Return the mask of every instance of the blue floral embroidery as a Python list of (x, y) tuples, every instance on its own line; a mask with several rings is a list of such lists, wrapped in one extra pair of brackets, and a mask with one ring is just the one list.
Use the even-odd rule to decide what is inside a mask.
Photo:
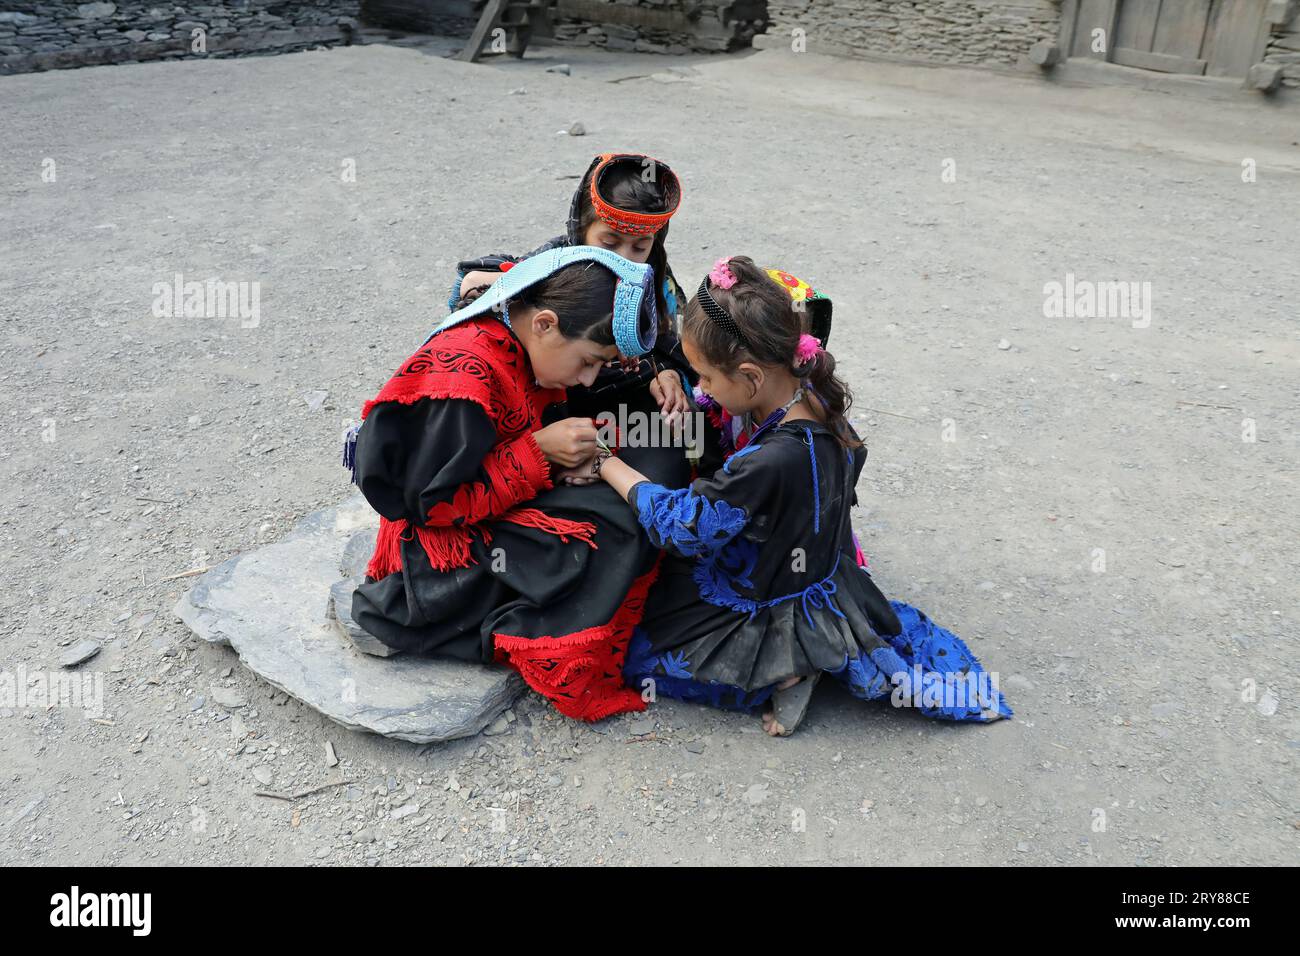
[(937, 689), (947, 679), (958, 681), (975, 690), (974, 699), (947, 701), (924, 703), (919, 707), (921, 713), (928, 717), (960, 721), (986, 722), (991, 719), (1011, 717), (1013, 713), (1000, 690), (962, 639), (952, 632), (934, 623), (924, 612), (902, 602), (890, 600), (891, 605), (901, 624), (899, 635), (886, 637), (906, 675), (904, 688), (913, 701), (925, 701), (927, 687), (933, 685)]
[[(959, 637), (934, 623), (922, 612), (902, 602), (890, 601), (903, 629), (896, 636), (885, 636), (889, 646), (870, 651), (869, 659), (862, 656), (849, 660), (838, 670), (830, 672), (847, 687), (853, 695), (862, 699), (877, 699), (896, 687), (924, 716), (948, 720), (985, 722), (1014, 714), (999, 689), (996, 700), (992, 699), (993, 682), (985, 680), (982, 666)], [(975, 688), (974, 699), (943, 701), (939, 694), (948, 676), (962, 678), (966, 688)], [(979, 699), (986, 685), (989, 692), (986, 712)], [(935, 699), (929, 701), (925, 692), (935, 690)]]
[(719, 553), (715, 565), (735, 585), (752, 591), (754, 586), (751, 579), (756, 567), (759, 555), (758, 545), (753, 541), (744, 537), (737, 537), (727, 544)]
[[(624, 669), (625, 675), (632, 674), (641, 674), (653, 671), (657, 663), (657, 657), (652, 652), (652, 648), (642, 628), (635, 627), (626, 654)], [(630, 679), (627, 683), (631, 684)]]
[(644, 483), (638, 486), (637, 497), (638, 519), (657, 548), (671, 547), (683, 556), (710, 559), (743, 529), (748, 520), (746, 509), (732, 506), (722, 500), (713, 501), (686, 489), (670, 490), (654, 483)]
[(719, 552), (715, 561), (701, 561), (695, 565), (692, 574), (702, 599), (712, 604), (748, 613), (752, 616), (759, 606), (753, 598), (743, 596), (736, 590), (737, 586), (753, 590), (751, 578), (757, 563), (759, 552), (757, 544), (745, 537), (736, 537)]
[(844, 620), (845, 616), (833, 600), (837, 587), (833, 579), (838, 569), (839, 557), (826, 577), (799, 591), (764, 601), (759, 601), (741, 594), (736, 590), (737, 586), (753, 590), (754, 586), (750, 579), (757, 563), (759, 550), (755, 543), (745, 538), (737, 538), (724, 547), (714, 561), (701, 561), (695, 565), (692, 574), (702, 599), (709, 603), (747, 613), (752, 618), (760, 609), (774, 607), (791, 600), (800, 599), (801, 608), (810, 627), (816, 627), (812, 611), (825, 609)]
[(637, 627), (633, 632), (623, 673), (625, 684), (639, 690), (647, 679), (653, 681), (655, 694), (684, 700), (702, 702), (721, 709), (751, 712), (767, 701), (773, 691), (771, 687), (748, 691), (740, 687), (713, 682), (698, 682), (691, 678), (685, 664), (685, 652), (655, 656), (643, 629)]
[(884, 674), (872, 659), (860, 655), (851, 659), (846, 655), (845, 664), (838, 670), (829, 672), (847, 686), (853, 695), (861, 699), (875, 699), (885, 695), (890, 686)]
[(684, 652), (669, 652), (659, 657), (659, 662), (668, 676), (678, 678), (691, 678), (692, 674), (687, 665), (686, 657)]

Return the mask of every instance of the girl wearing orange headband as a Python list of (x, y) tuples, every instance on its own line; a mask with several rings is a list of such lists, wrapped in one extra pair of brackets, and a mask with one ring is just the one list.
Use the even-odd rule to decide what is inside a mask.
[[(452, 307), (473, 297), (515, 263), (560, 245), (589, 245), (606, 248), (634, 262), (648, 263), (653, 267), (660, 328), (654, 349), (647, 356), (608, 364), (591, 387), (568, 389), (568, 415), (594, 418), (620, 410), (677, 417), (696, 410), (690, 394), (696, 379), (682, 352), (678, 332), (685, 301), (666, 259), (665, 243), (670, 220), (680, 206), (682, 186), (669, 165), (639, 153), (606, 153), (593, 158), (573, 197), (565, 233), (523, 256), (496, 255), (459, 262), (459, 281), (452, 292)], [(662, 483), (676, 487), (690, 481), (690, 468), (681, 448), (641, 449), (640, 462), (659, 474)]]

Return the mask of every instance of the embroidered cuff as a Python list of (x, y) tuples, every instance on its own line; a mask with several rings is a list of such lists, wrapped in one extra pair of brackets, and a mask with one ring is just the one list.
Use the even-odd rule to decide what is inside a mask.
[(520, 464), (524, 476), (532, 486), (534, 494), (551, 489), (553, 485), (550, 464), (546, 459), (537, 443), (533, 433), (526, 433), (502, 446), (511, 450)]
[(711, 561), (728, 542), (742, 531), (748, 520), (748, 515), (744, 508), (735, 507), (720, 499), (713, 500), (694, 493), (690, 488), (670, 490), (660, 485), (647, 481), (636, 484), (632, 495), (640, 523), (656, 546), (671, 549), (681, 555)]

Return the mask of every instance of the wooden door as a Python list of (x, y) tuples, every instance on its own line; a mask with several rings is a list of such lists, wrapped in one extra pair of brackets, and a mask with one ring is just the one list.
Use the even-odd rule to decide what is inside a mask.
[[(1198, 75), (1244, 77), (1259, 55), (1267, 0), (1079, 0), (1071, 54), (1105, 59), (1121, 65), (1162, 72)], [(1092, 31), (1098, 27), (1109, 35), (1105, 51), (1093, 50)]]
[(1231, 2), (1216, 2), (1211, 12), (1207, 38), (1201, 54), (1207, 60), (1206, 76), (1245, 77), (1251, 67), (1261, 58), (1267, 37), (1265, 18), (1268, 4), (1267, 0), (1231, 0)]

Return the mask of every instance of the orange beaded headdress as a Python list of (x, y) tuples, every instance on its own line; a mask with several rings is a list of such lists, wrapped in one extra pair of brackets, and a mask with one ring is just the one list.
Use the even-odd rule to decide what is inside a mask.
[[(590, 173), (590, 200), (597, 217), (618, 232), (638, 236), (653, 235), (659, 232), (676, 212), (680, 204), (681, 190), (678, 178), (668, 165), (643, 154), (605, 153), (593, 160), (594, 169)], [(602, 180), (613, 167), (625, 164), (634, 164), (640, 177), (647, 182), (655, 182), (661, 185), (667, 207), (665, 211), (657, 213), (643, 213), (621, 209), (609, 202), (602, 193)]]

